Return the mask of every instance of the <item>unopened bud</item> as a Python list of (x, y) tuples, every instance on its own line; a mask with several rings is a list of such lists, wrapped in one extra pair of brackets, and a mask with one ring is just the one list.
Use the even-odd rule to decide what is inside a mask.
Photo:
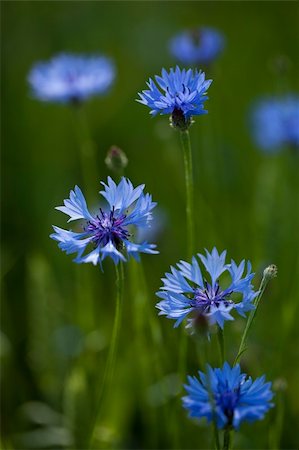
[(264, 270), (263, 275), (265, 279), (269, 280), (276, 277), (277, 275), (278, 270), (276, 265), (272, 264), (271, 264)]
[(284, 378), (278, 378), (274, 380), (273, 385), (273, 390), (278, 392), (279, 391), (285, 391), (287, 388), (288, 387), (287, 382)]
[(111, 146), (109, 150), (105, 159), (105, 162), (107, 166), (110, 170), (119, 174), (120, 173), (124, 170), (128, 163), (128, 159), (124, 151), (118, 147), (116, 146)]

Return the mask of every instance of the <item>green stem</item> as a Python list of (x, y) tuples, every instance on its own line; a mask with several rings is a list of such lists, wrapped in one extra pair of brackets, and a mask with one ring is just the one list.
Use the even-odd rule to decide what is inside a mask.
[(230, 450), (231, 448), (231, 436), (232, 432), (231, 428), (226, 428), (224, 432), (224, 439), (223, 446), (223, 450)]
[(222, 367), (225, 361), (225, 350), (224, 337), (224, 333), (223, 329), (219, 326), (218, 325), (218, 330), (217, 334), (219, 347), (220, 361)]
[(91, 425), (91, 430), (90, 434), (89, 447), (90, 449), (93, 440), (96, 424), (101, 412), (103, 404), (103, 400), (104, 394), (107, 395), (111, 386), (114, 377), (116, 356), (118, 347), (120, 332), (122, 314), (123, 298), (123, 288), (124, 274), (123, 263), (120, 261), (119, 266), (115, 264), (116, 274), (116, 308), (111, 341), (110, 347), (101, 387), (97, 400), (96, 410), (94, 415), (94, 419)]
[[(192, 155), (189, 131), (185, 130), (180, 132), (180, 136), (183, 153), (185, 173), (186, 195), (186, 208), (187, 230), (187, 240), (188, 258), (192, 258), (193, 253), (194, 249), (194, 222), (193, 199), (193, 176), (192, 159)], [(179, 371), (183, 381), (185, 378), (186, 368), (187, 346), (187, 337), (183, 329), (181, 335), (179, 353)]]
[(186, 194), (186, 205), (187, 227), (188, 251), (188, 256), (191, 260), (193, 254), (194, 248), (194, 216), (193, 193), (194, 184), (193, 181), (193, 174), (192, 155), (190, 139), (189, 131), (185, 130), (180, 132), (181, 142), (183, 151), (185, 172)]
[(95, 158), (95, 147), (91, 135), (88, 122), (86, 115), (85, 110), (83, 105), (79, 105), (75, 107), (76, 118), (75, 125), (75, 130), (77, 134), (79, 148), (80, 154), (80, 161), (84, 188), (87, 193), (87, 197), (93, 195), (93, 189), (98, 177), (97, 174), (97, 170)]
[(216, 421), (216, 418), (213, 418), (213, 429), (215, 444), (216, 450), (220, 450), (220, 445), (219, 434)]
[(246, 350), (246, 347), (248, 335), (257, 311), (259, 304), (270, 278), (264, 274), (260, 285), (258, 296), (255, 299), (253, 303), (255, 307), (250, 313), (248, 317), (244, 331), (242, 337), (238, 352), (234, 362), (234, 365), (236, 365), (240, 359), (242, 355)]

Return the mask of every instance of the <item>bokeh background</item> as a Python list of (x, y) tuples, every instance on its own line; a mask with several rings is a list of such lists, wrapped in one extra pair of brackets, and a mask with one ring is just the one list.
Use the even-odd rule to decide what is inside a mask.
[[(108, 95), (90, 100), (84, 107), (92, 138), (85, 155), (93, 161), (87, 189), (90, 203), (96, 206), (101, 181), (111, 174), (104, 162), (108, 148), (115, 143), (125, 151), (129, 160), (126, 174), (134, 184), (144, 183), (159, 205), (155, 216), (159, 224), (155, 238), (161, 253), (157, 256), (145, 255), (141, 264), (126, 263), (124, 312), (115, 378), (97, 425), (96, 448), (131, 449), (212, 448), (211, 428), (188, 419), (181, 406), (182, 380), (178, 371), (178, 349), (182, 331), (173, 329), (173, 321), (157, 317), (155, 293), (160, 286), (160, 279), (170, 266), (186, 256), (185, 191), (182, 155), (177, 132), (171, 129), (167, 117), (150, 118), (147, 108), (135, 102), (137, 92), (144, 89), (147, 78), (176, 63), (167, 50), (169, 39), (182, 29), (199, 25), (215, 26), (226, 36), (226, 48), (221, 57), (206, 72), (214, 81), (209, 91), (208, 115), (197, 118), (190, 131), (193, 149), (196, 192), (196, 247), (198, 251), (215, 246), (220, 250), (227, 249), (229, 258), (251, 260), (256, 275), (254, 283), (258, 287), (263, 269), (270, 263), (278, 264), (279, 275), (267, 288), (250, 337), (249, 348), (243, 359), (243, 368), (254, 377), (266, 373), (267, 379), (275, 381), (277, 408), (271, 411), (263, 422), (243, 426), (235, 439), (236, 448), (298, 448), (296, 428), (299, 419), (298, 318), (299, 267), (298, 262), (299, 154), (287, 148), (274, 155), (264, 154), (254, 144), (250, 135), (248, 116), (252, 102), (262, 95), (298, 91), (298, 2), (2, 2), (2, 262), (2, 330), (1, 334), (2, 384), (2, 448), (11, 448), (86, 448), (86, 428), (93, 412), (95, 393), (102, 379), (115, 311), (114, 265), (105, 261), (104, 271), (89, 265), (76, 266), (49, 238), (52, 224), (65, 226), (64, 215), (54, 210), (77, 184), (84, 188), (80, 159), (77, 113), (70, 107), (43, 103), (31, 98), (26, 79), (32, 64), (39, 60), (45, 60), (62, 51), (103, 53), (113, 58), (117, 68), (117, 81)], [(227, 360), (233, 361), (245, 322), (240, 318), (226, 326)], [(187, 373), (194, 374), (202, 365), (200, 343), (188, 336)], [(211, 364), (218, 365), (217, 347), (213, 335), (208, 350)], [(277, 57), (286, 62), (283, 72), (277, 69)]]

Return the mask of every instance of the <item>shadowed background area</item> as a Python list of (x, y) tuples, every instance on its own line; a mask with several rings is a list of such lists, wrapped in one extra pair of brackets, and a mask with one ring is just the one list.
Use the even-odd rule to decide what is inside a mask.
[[(205, 72), (213, 80), (206, 105), (209, 115), (197, 117), (190, 131), (194, 158), (196, 229), (196, 247), (198, 252), (217, 246), (219, 252), (227, 248), (228, 256), (238, 262), (244, 258), (250, 260), (256, 273), (254, 283), (257, 289), (263, 269), (272, 262), (279, 267), (278, 277), (269, 284), (249, 339), (249, 348), (242, 362), (244, 370), (254, 377), (264, 374), (275, 383), (277, 408), (271, 411), (264, 421), (242, 427), (235, 439), (236, 448), (297, 448), (295, 428), (299, 417), (298, 329), (297, 325), (299, 280), (298, 242), (299, 212), (298, 151), (288, 147), (273, 155), (258, 150), (250, 136), (249, 111), (254, 101), (262, 95), (298, 91), (298, 3), (289, 2), (34, 2), (3, 2), (2, 9), (3, 42), (2, 47), (2, 320), (1, 343), (2, 377), (2, 448), (42, 449), (85, 448), (88, 425), (92, 419), (95, 393), (102, 380), (115, 310), (114, 266), (105, 260), (104, 273), (90, 265), (76, 265), (49, 238), (52, 223), (65, 228), (65, 218), (53, 208), (61, 204), (75, 184), (82, 187), (92, 208), (96, 208), (101, 181), (113, 174), (104, 163), (109, 146), (116, 144), (124, 150), (129, 161), (125, 174), (136, 185), (143, 182), (159, 206), (154, 212), (153, 242), (157, 243), (160, 255), (143, 255), (141, 265), (131, 261), (125, 266), (125, 295), (120, 344), (113, 386), (107, 394), (96, 431), (96, 448), (130, 449), (211, 448), (211, 428), (189, 420), (181, 406), (182, 380), (178, 372), (178, 347), (183, 330), (174, 330), (172, 321), (157, 317), (155, 293), (161, 285), (160, 279), (170, 266), (186, 256), (185, 194), (183, 162), (178, 133), (170, 128), (167, 116), (150, 118), (148, 109), (134, 101), (149, 77), (177, 64), (168, 51), (168, 41), (182, 29), (204, 25), (216, 27), (225, 35), (226, 45), (222, 55)], [(89, 161), (88, 188), (82, 176), (80, 153), (81, 137), (76, 107), (41, 102), (32, 98), (26, 79), (33, 64), (64, 51), (79, 53), (102, 53), (114, 59), (117, 71), (115, 84), (105, 96), (92, 98), (82, 107), (90, 132), (83, 156)], [(226, 326), (227, 360), (233, 362), (245, 321), (240, 317)], [(203, 366), (202, 343), (189, 336), (187, 373), (193, 375)], [(208, 350), (211, 364), (218, 366), (217, 344), (213, 335)], [(283, 61), (283, 69), (276, 61)]]

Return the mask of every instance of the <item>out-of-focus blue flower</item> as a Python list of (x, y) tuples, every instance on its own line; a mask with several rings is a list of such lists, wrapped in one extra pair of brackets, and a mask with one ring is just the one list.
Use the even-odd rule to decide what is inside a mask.
[(215, 60), (224, 49), (225, 41), (223, 34), (214, 28), (206, 27), (201, 27), (193, 30), (187, 30), (175, 36), (170, 42), (170, 51), (177, 60), (184, 64), (197, 64), (208, 65)]
[(40, 62), (34, 65), (29, 74), (28, 79), (33, 95), (40, 100), (44, 101), (64, 103), (73, 102), (81, 102), (95, 95), (104, 94), (109, 89), (113, 82), (115, 77), (115, 69), (114, 65), (110, 59), (106, 57), (97, 55), (91, 56), (68, 54), (59, 54), (48, 62)]
[(204, 72), (192, 71), (192, 69), (187, 70), (176, 67), (175, 71), (172, 67), (168, 73), (163, 67), (162, 72), (162, 76), (155, 76), (156, 83), (150, 78), (147, 84), (149, 88), (138, 94), (140, 98), (137, 101), (147, 106), (151, 109), (150, 113), (154, 116), (158, 114), (164, 114), (171, 115), (173, 126), (177, 127), (181, 129), (185, 129), (190, 125), (192, 116), (208, 113), (204, 108), (204, 103), (207, 99), (206, 93), (212, 81), (213, 80), (205, 80), (205, 76)]
[(270, 97), (260, 100), (253, 109), (252, 114), (252, 128), (253, 136), (257, 146), (266, 151), (271, 152), (276, 152), (286, 146), (299, 148), (299, 95), (295, 94), (290, 94), (283, 97)]
[[(253, 300), (259, 292), (254, 292), (251, 281), (255, 274), (251, 272), (251, 266), (250, 261), (246, 264), (244, 259), (238, 266), (232, 259), (230, 264), (225, 264), (226, 251), (223, 251), (220, 255), (215, 247), (210, 254), (206, 249), (206, 256), (197, 254), (209, 276), (210, 280), (206, 281), (203, 276), (196, 258), (193, 256), (191, 264), (182, 260), (177, 264), (177, 268), (171, 267), (171, 272), (165, 274), (165, 278), (161, 278), (164, 284), (156, 295), (163, 300), (156, 305), (160, 311), (159, 315), (166, 315), (168, 318), (176, 320), (174, 327), (176, 327), (183, 321), (186, 316), (191, 315), (194, 321), (200, 316), (204, 316), (208, 321), (210, 325), (217, 323), (222, 329), (226, 320), (233, 320), (231, 314), (234, 309), (243, 317), (247, 311), (254, 309)], [(225, 272), (229, 274), (231, 280), (228, 286), (224, 288), (220, 286), (218, 278)]]
[(146, 242), (136, 243), (131, 241), (132, 235), (131, 228), (148, 227), (152, 218), (151, 210), (157, 205), (152, 200), (151, 194), (143, 194), (144, 184), (134, 188), (131, 182), (123, 177), (118, 185), (108, 176), (108, 183), (101, 182), (105, 189), (99, 193), (105, 198), (109, 205), (108, 211), (100, 208), (98, 215), (92, 215), (89, 211), (83, 194), (77, 185), (70, 193), (70, 198), (64, 201), (64, 206), (55, 208), (70, 216), (68, 222), (80, 219), (86, 220), (82, 232), (69, 231), (53, 226), (55, 232), (50, 237), (59, 242), (58, 247), (68, 254), (77, 253), (75, 263), (91, 263), (95, 265), (100, 264), (106, 256), (110, 256), (116, 265), (121, 260), (125, 261), (124, 252), (138, 260), (140, 252), (153, 254), (158, 252), (153, 249), (157, 246)]
[(231, 368), (229, 364), (225, 362), (222, 368), (213, 369), (207, 365), (207, 375), (199, 371), (199, 378), (188, 376), (188, 384), (184, 386), (188, 394), (187, 396), (183, 397), (183, 405), (189, 412), (189, 416), (199, 418), (205, 417), (210, 423), (215, 417), (218, 428), (232, 427), (237, 430), (243, 421), (252, 422), (263, 419), (265, 415), (273, 405), (271, 402), (273, 395), (270, 382), (265, 383), (265, 376), (259, 377), (254, 381), (245, 374), (241, 373), (239, 364)]

